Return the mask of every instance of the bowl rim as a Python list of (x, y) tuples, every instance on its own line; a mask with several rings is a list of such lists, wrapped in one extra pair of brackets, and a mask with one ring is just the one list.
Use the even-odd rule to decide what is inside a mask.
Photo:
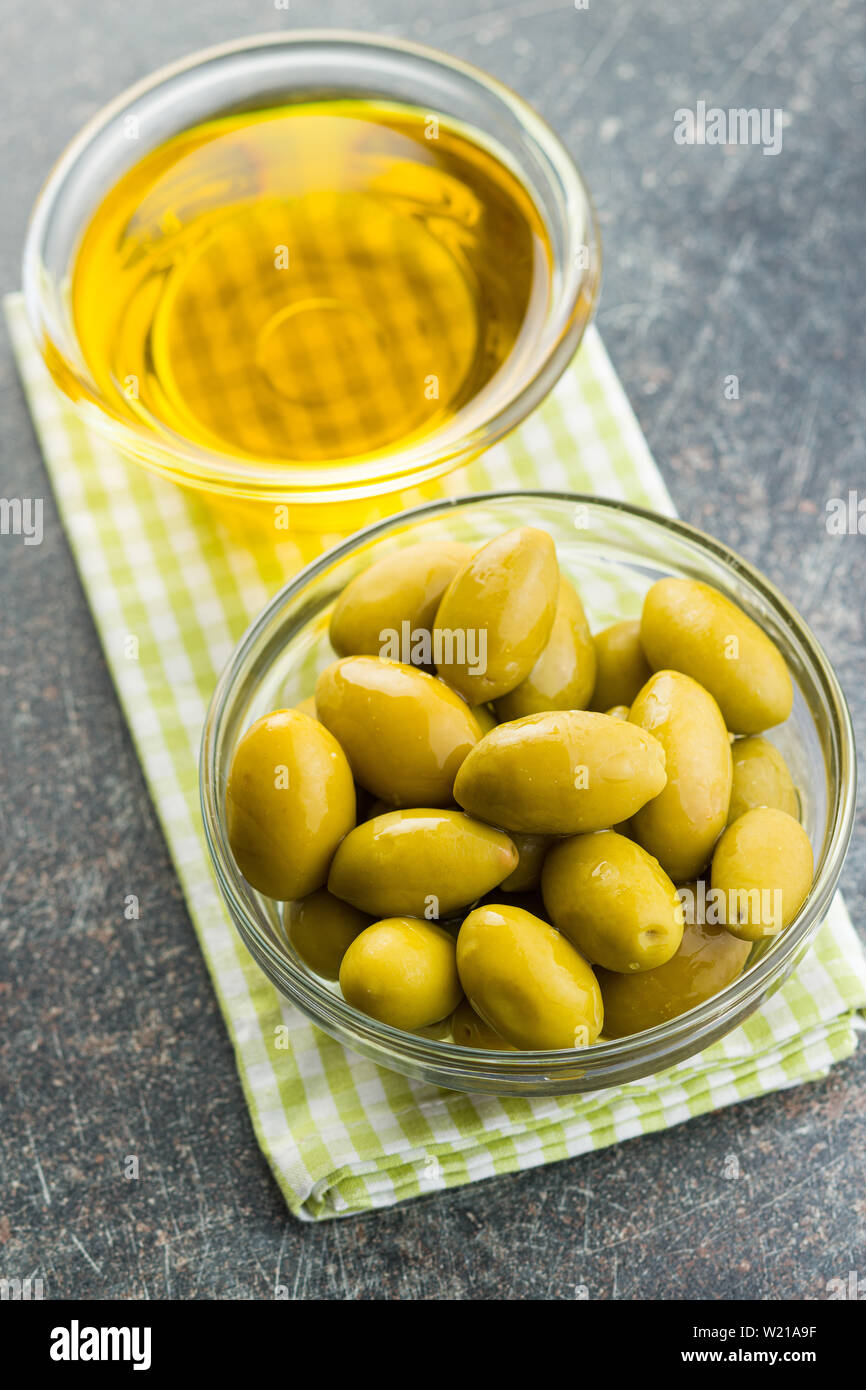
[[(199, 768), (200, 803), (208, 848), (222, 896), (238, 932), (273, 984), (320, 1026), (331, 1024), (342, 1039), (346, 1030), (377, 1048), (386, 1047), (401, 1060), (429, 1066), (444, 1065), (450, 1074), (476, 1081), (538, 1079), (536, 1074), (580, 1071), (584, 1074), (655, 1058), (658, 1070), (682, 1057), (685, 1043), (691, 1055), (702, 1048), (688, 1045), (697, 1038), (710, 1042), (728, 1030), (719, 1020), (733, 1012), (732, 1027), (776, 977), (784, 979), (796, 956), (824, 921), (837, 886), (852, 832), (856, 805), (857, 778), (854, 733), (847, 701), (827, 655), (812, 630), (775, 585), (742, 556), (690, 523), (628, 502), (581, 493), (541, 489), (503, 489), (438, 499), (376, 521), (324, 552), (281, 587), (246, 629), (218, 679), (202, 731)], [(667, 529), (743, 576), (795, 634), (814, 664), (835, 732), (840, 764), (838, 782), (828, 787), (828, 828), (811, 890), (796, 916), (763, 956), (723, 990), (689, 1011), (643, 1032), (577, 1049), (508, 1052), (466, 1048), (423, 1035), (404, 1032), (359, 1013), (312, 975), (307, 975), (259, 929), (249, 908), (250, 890), (235, 867), (223, 828), (216, 773), (217, 735), (247, 655), (287, 602), (336, 562), (384, 534), (471, 504), (534, 499), (600, 508)], [(617, 1083), (616, 1076), (599, 1082), (602, 1088)]]
[[(318, 503), (367, 497), (422, 483), (441, 474), (496, 442), (516, 427), (549, 392), (565, 370), (594, 315), (600, 291), (602, 269), (601, 230), (594, 201), (579, 166), (548, 122), (518, 92), (477, 66), (438, 49), (401, 38), (337, 29), (311, 28), (254, 35), (199, 49), (158, 69), (129, 86), (95, 112), (61, 152), (39, 190), (29, 218), (22, 257), (22, 287), (28, 320), (43, 359), (63, 369), (55, 377), (69, 395), (67, 380), (75, 383), (76, 399), (91, 424), (146, 467), (211, 492), (300, 503)], [(66, 336), (45, 296), (41, 249), (58, 196), (92, 142), (129, 107), (162, 86), (211, 63), (258, 50), (297, 49), (306, 44), (383, 51), (445, 68), (511, 110), (543, 162), (561, 182), (566, 225), (577, 205), (583, 209), (589, 265), (579, 274), (566, 264), (572, 279), (562, 303), (551, 300), (549, 335), (521, 369), (519, 387), (465, 433), (437, 440), (436, 431), (406, 448), (394, 448), (334, 461), (256, 460), (199, 445), (171, 433), (162, 434), (115, 412), (82, 361), (75, 364), (59, 343)], [(478, 130), (494, 150), (498, 146), (495, 131)], [(70, 324), (76, 347), (79, 337)]]

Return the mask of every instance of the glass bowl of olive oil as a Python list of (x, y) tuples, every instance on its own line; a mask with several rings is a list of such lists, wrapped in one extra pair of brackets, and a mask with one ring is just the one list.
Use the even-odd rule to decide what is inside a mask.
[(550, 390), (571, 358), (592, 315), (600, 285), (600, 240), (590, 196), (571, 158), (549, 127), (516, 95), (474, 67), (415, 44), (323, 30), (259, 37), (195, 54), (130, 89), (95, 116), (61, 156), (36, 202), (25, 249), (23, 275), (29, 319), (50, 372), (88, 423), (126, 455), (174, 481), (226, 497), (292, 504), (344, 503), (413, 489), (469, 460), (513, 428)]

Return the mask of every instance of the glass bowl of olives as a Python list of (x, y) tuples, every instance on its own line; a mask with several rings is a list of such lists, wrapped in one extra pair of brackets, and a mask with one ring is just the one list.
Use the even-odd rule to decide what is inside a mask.
[(283, 588), (248, 629), (218, 683), (204, 730), (200, 766), (203, 824), (221, 893), (243, 941), (275, 987), (325, 1032), (385, 1067), (450, 1088), (505, 1095), (563, 1095), (612, 1087), (652, 1074), (694, 1055), (743, 1021), (791, 974), (829, 910), (851, 834), (857, 788), (851, 720), (837, 678), (814, 635), (775, 586), (723, 544), (679, 521), (605, 498), (537, 491), (493, 493), (435, 502), (369, 527), (325, 554)]

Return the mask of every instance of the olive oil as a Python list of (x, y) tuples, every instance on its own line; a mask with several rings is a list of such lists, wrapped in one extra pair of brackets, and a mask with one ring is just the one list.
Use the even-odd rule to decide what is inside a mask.
[(464, 131), (411, 108), (358, 101), (326, 101), (228, 115), (187, 130), (147, 155), (109, 192), (83, 236), (72, 280), (72, 307), (77, 334), (90, 370), (118, 413), (209, 450), (285, 464), (357, 459), (417, 442), (447, 424), (490, 383), (547, 309), (550, 255), (541, 218), (528, 192), (503, 162)]

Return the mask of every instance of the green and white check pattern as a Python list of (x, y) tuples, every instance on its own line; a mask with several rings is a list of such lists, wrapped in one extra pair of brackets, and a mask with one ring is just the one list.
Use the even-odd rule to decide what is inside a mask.
[[(853, 1051), (866, 1002), (866, 960), (840, 898), (795, 976), (755, 1016), (706, 1052), (659, 1076), (586, 1098), (521, 1100), (462, 1095), (408, 1080), (345, 1051), (280, 998), (242, 947), (217, 893), (205, 847), (198, 807), (197, 756), (201, 727), (216, 678), (249, 621), (285, 579), (335, 537), (290, 537), (253, 556), (200, 500), (126, 463), (84, 428), (50, 381), (28, 331), (20, 296), (5, 304), (18, 360), (62, 516), (115, 682), (176, 867), (231, 1037), (256, 1134), (293, 1214), (313, 1221), (384, 1206), (419, 1194), (560, 1159), (675, 1124), (718, 1107), (815, 1078)], [(673, 507), (597, 333), (591, 329), (574, 364), (546, 403), (508, 440), (446, 482), (450, 493), (539, 486), (620, 497), (669, 513)], [(281, 1024), (287, 1025), (289, 1048), (276, 1047)], [(137, 659), (130, 659), (129, 636), (138, 638)]]

